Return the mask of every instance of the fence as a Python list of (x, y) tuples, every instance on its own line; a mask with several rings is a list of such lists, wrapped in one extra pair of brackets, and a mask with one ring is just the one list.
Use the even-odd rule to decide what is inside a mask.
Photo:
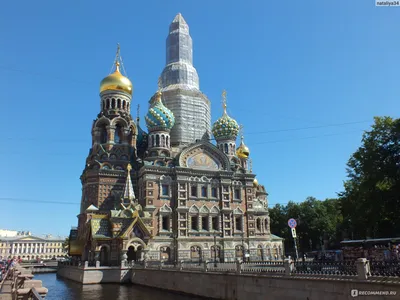
[(248, 262), (237, 261), (232, 263), (221, 263), (211, 262), (195, 263), (186, 261), (182, 261), (175, 264), (164, 263), (163, 261), (143, 261), (132, 264), (133, 268), (141, 268), (165, 270), (188, 271), (213, 272), (241, 274), (266, 274), (286, 276), (309, 276), (334, 277), (342, 277), (360, 279), (389, 277), (393, 280), (400, 281), (400, 261), (381, 263), (371, 263), (367, 260), (363, 258), (356, 261), (346, 261), (334, 262), (330, 261), (308, 262), (294, 262), (289, 259), (282, 261)]

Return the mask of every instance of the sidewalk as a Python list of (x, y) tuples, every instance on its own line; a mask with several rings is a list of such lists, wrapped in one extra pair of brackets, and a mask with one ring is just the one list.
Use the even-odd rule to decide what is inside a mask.
[(12, 281), (10, 280), (6, 280), (4, 283), (0, 293), (0, 300), (11, 300), (12, 298), (11, 289), (11, 285)]

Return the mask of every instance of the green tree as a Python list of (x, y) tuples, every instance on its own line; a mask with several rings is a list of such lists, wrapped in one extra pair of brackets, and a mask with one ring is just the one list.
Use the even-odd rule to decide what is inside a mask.
[(400, 211), (400, 119), (393, 119), (389, 117), (375, 117), (371, 130), (364, 133), (362, 140), (362, 144), (351, 157), (347, 164), (347, 173), (349, 178), (344, 185), (344, 192), (340, 193), (341, 202), (343, 217), (343, 224), (342, 228), (346, 233), (349, 238), (388, 237), (396, 236), (400, 231), (400, 216), (398, 212)]

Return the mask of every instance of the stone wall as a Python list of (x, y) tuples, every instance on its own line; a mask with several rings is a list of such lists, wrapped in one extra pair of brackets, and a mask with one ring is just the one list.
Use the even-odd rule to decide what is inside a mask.
[(400, 292), (400, 283), (386, 283), (374, 281), (363, 281), (352, 279), (333, 278), (309, 277), (294, 276), (286, 277), (284, 275), (272, 276), (243, 274), (239, 275), (218, 273), (211, 273), (187, 271), (144, 269), (133, 269), (131, 280), (134, 284), (157, 288), (211, 298), (217, 299), (254, 300), (263, 300), (267, 299), (274, 300), (279, 300), (283, 299), (288, 300), (294, 299), (315, 300), (335, 300), (354, 299), (351, 295), (351, 290), (356, 289), (362, 291), (397, 291), (397, 296), (359, 296), (355, 299), (383, 300), (386, 299), (391, 300), (398, 299)]
[(84, 284), (112, 283), (122, 283), (129, 282), (131, 278), (131, 271), (129, 268), (113, 267), (88, 267), (86, 268), (74, 266), (64, 266), (58, 268), (57, 274), (61, 277), (65, 278)]

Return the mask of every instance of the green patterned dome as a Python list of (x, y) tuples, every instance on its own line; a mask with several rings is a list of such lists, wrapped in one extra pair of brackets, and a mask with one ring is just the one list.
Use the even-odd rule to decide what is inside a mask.
[(213, 125), (212, 128), (212, 132), (216, 140), (223, 139), (236, 139), (237, 136), (239, 132), (239, 126), (237, 122), (226, 113), (226, 109), (224, 107), (224, 112), (223, 116), (216, 121)]
[(165, 107), (161, 101), (161, 92), (157, 92), (156, 98), (150, 108), (145, 118), (146, 124), (149, 130), (149, 131), (160, 130), (170, 130), (174, 126), (175, 120), (173, 113), (166, 107)]

